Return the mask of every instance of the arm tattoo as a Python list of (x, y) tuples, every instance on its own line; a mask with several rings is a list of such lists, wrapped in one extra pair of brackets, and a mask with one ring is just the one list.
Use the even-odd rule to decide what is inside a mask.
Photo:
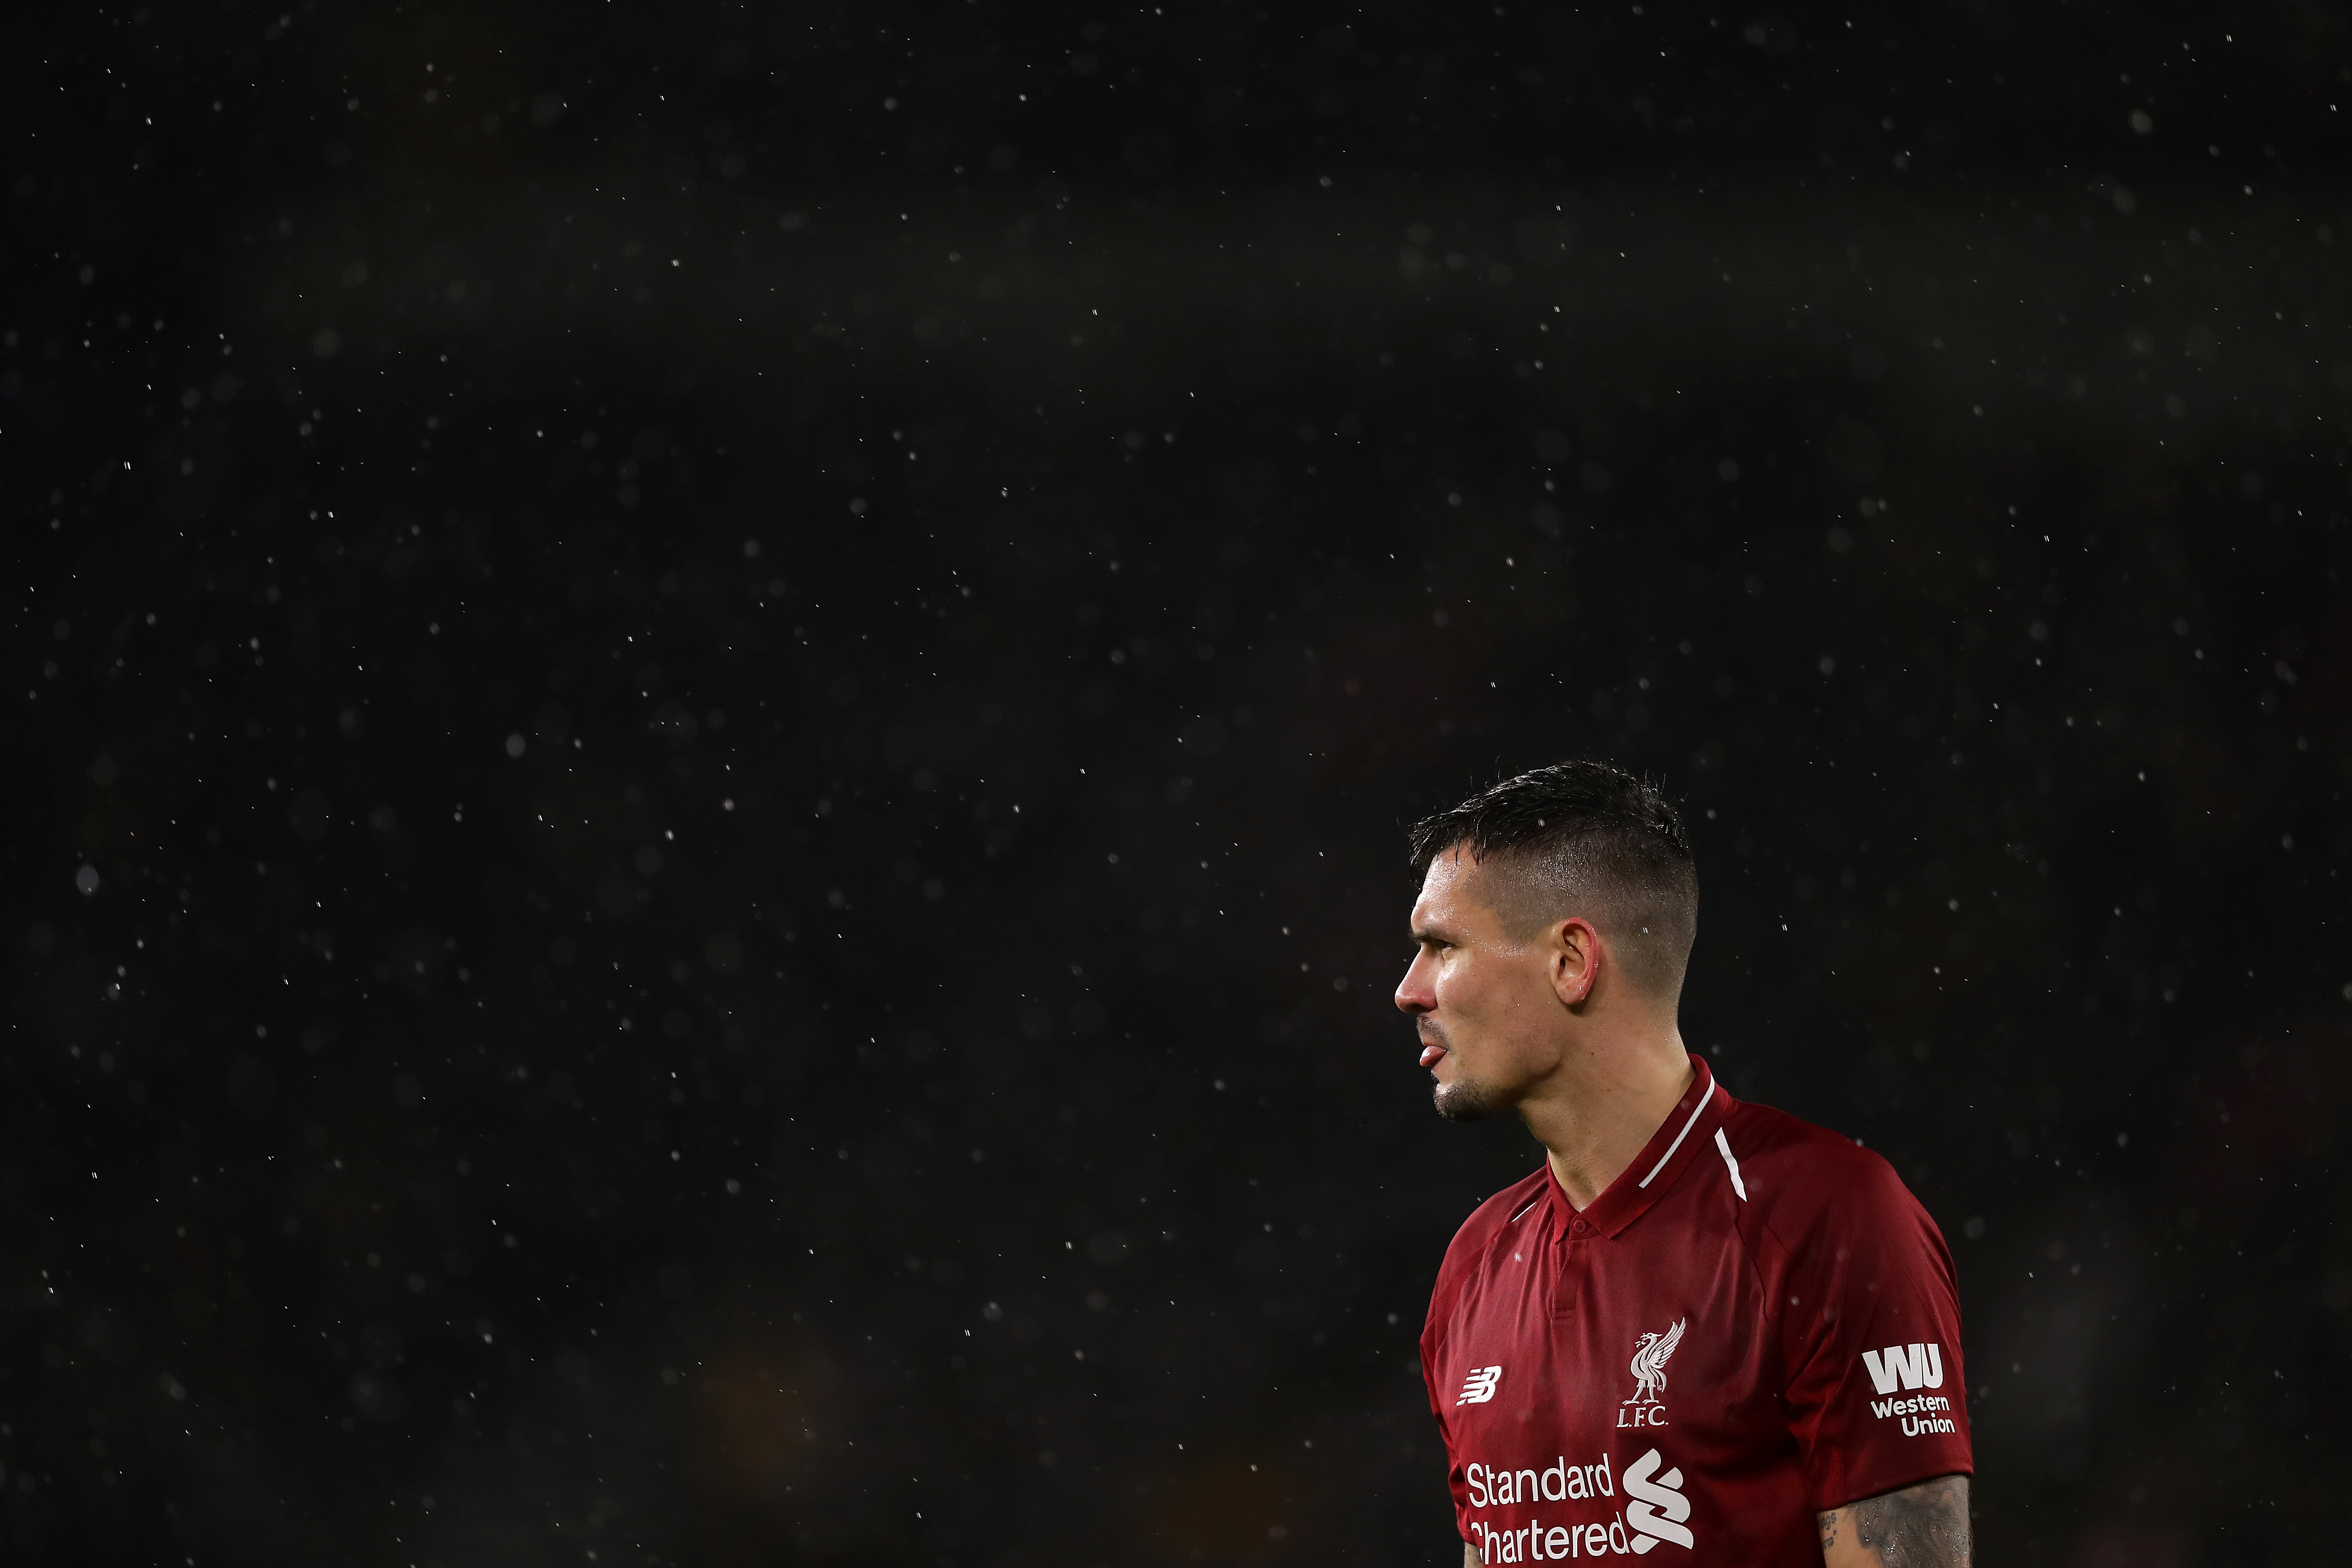
[[(1956, 1474), (1847, 1505), (1854, 1543), (1873, 1553), (1882, 1568), (1969, 1568), (1971, 1559), (1971, 1536), (1969, 1511), (1969, 1478)], [(1837, 1530), (1836, 1510), (1821, 1517), (1824, 1552), (1829, 1550)]]
[(1822, 1512), (1816, 1516), (1820, 1538), (1820, 1544), (1825, 1557), (1837, 1543), (1841, 1510), (1832, 1509)]

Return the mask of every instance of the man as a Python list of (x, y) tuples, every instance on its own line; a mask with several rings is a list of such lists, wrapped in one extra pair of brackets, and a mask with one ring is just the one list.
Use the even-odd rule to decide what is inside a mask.
[(1515, 1109), (1549, 1152), (1545, 1167), (1477, 1208), (1447, 1250), (1421, 1342), (1424, 1375), (1444, 1442), (1465, 1565), (1626, 1555), (1728, 1568), (1968, 1568), (1971, 1459), (1953, 1265), (1937, 1228), (1884, 1160), (1839, 1135), (1731, 1097), (1678, 1036), (1677, 1001), (1695, 933), (1697, 886), (1692, 854), (1677, 814), (1654, 790), (1612, 766), (1573, 762), (1515, 777), (1415, 827), (1412, 850), (1424, 880), (1411, 919), (1418, 952), (1394, 998), (1415, 1021), (1441, 1115), (1462, 1120)]

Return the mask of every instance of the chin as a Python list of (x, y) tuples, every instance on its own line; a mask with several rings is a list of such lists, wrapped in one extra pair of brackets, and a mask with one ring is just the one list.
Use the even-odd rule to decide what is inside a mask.
[(1485, 1119), (1496, 1110), (1496, 1099), (1486, 1088), (1465, 1079), (1458, 1079), (1452, 1083), (1439, 1082), (1433, 1090), (1433, 1105), (1440, 1116), (1449, 1121), (1466, 1121)]

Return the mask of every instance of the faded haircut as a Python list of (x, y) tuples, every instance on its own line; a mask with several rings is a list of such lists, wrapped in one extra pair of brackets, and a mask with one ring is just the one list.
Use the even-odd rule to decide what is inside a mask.
[(1693, 851), (1680, 815), (1655, 786), (1609, 763), (1572, 760), (1508, 778), (1415, 825), (1411, 831), (1412, 864), (1417, 874), (1456, 847), (1492, 873), (1493, 905), (1515, 942), (1570, 915), (1581, 915), (1604, 934), (1635, 990), (1669, 1000), (1679, 994), (1696, 933), (1698, 887)]

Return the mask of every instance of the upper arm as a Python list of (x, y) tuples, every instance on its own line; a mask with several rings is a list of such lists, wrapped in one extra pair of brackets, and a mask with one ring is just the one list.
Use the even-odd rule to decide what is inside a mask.
[(1773, 1219), (1771, 1295), (1788, 1303), (1779, 1315), (1790, 1431), (1800, 1449), (1808, 1497), (1816, 1503), (1883, 1493), (1925, 1478), (1972, 1470), (1957, 1287), (1948, 1250), (1930, 1219), (1884, 1161), (1854, 1149), (1844, 1159), (1818, 1162), (1840, 1181), (1832, 1193), (1811, 1172), (1813, 1189), (1780, 1197)]
[(1465, 1542), (1464, 1568), (1481, 1568), (1483, 1561), (1478, 1549), (1475, 1544)]
[(1970, 1568), (1969, 1477), (1951, 1474), (1820, 1512), (1816, 1519), (1826, 1568)]

